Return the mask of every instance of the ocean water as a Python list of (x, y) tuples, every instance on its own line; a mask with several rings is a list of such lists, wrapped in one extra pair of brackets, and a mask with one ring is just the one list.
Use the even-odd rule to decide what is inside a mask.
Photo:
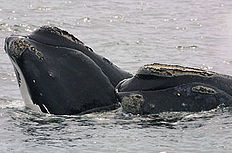
[(194, 153), (198, 152), (207, 153), (232, 153), (232, 114), (230, 108), (219, 108), (210, 111), (197, 113), (181, 112), (167, 112), (145, 116), (126, 114), (120, 109), (108, 112), (68, 116), (59, 116), (37, 113), (25, 108), (10, 61), (4, 50), (4, 38), (12, 34), (27, 34), (42, 25), (52, 25), (57, 26), (73, 34), (99, 54), (104, 56), (123, 69), (135, 73), (140, 66), (151, 63), (157, 63), (176, 64), (209, 70), (225, 74), (232, 75), (232, 1), (228, 0), (161, 0), (103, 0), (99, 1), (93, 0), (78, 1), (70, 0), (56, 0), (52, 1), (46, 0), (24, 0), (20, 1), (8, 0), (0, 0), (0, 129), (0, 152), (30, 153), (76, 152), (85, 153), (98, 152), (143, 153), (158, 153), (189, 152)]

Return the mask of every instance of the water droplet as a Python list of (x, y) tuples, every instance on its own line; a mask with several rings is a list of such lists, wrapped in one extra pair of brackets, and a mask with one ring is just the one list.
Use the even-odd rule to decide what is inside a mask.
[(223, 61), (224, 64), (230, 64), (230, 62), (228, 61)]
[(51, 8), (47, 7), (39, 7), (38, 10), (41, 11), (45, 11), (46, 12), (51, 10)]
[(65, 1), (66, 4), (71, 4), (73, 2), (71, 1)]
[(90, 22), (90, 18), (86, 17), (82, 20), (85, 22)]
[(25, 31), (30, 32), (34, 31), (30, 29), (25, 29)]
[(165, 19), (162, 21), (167, 22), (169, 21), (169, 19)]
[(136, 44), (142, 44), (144, 42), (142, 40), (138, 40), (137, 39)]
[(5, 77), (1, 77), (2, 80), (7, 80), (7, 78)]
[(184, 103), (182, 103), (182, 106), (185, 107), (187, 105)]
[(202, 24), (198, 23), (196, 24), (200, 27), (202, 27)]
[(190, 21), (197, 21), (199, 19), (195, 18), (191, 18)]
[(183, 27), (182, 30), (186, 30), (187, 28), (188, 27)]
[(54, 76), (52, 72), (49, 72), (49, 77), (53, 77)]
[(33, 83), (36, 83), (36, 80), (33, 80)]

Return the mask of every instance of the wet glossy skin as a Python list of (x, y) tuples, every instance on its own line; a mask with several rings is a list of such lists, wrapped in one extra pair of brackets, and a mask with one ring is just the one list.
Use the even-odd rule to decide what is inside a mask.
[(72, 35), (67, 32), (56, 27), (49, 27), (45, 26), (38, 29), (28, 36), (30, 39), (46, 44), (58, 47), (62, 47), (74, 49), (79, 51), (90, 58), (95, 62), (95, 64), (99, 66), (104, 74), (108, 77), (111, 83), (114, 87), (122, 80), (126, 78), (132, 77), (132, 75), (131, 74), (127, 72), (122, 70), (112, 63), (107, 59), (95, 53), (94, 51)]
[(151, 65), (146, 65), (140, 68), (135, 76), (131, 78), (125, 80), (120, 83), (116, 88), (118, 92), (119, 98), (122, 104), (123, 109), (128, 112), (136, 114), (144, 114), (157, 113), (167, 111), (191, 111), (195, 112), (200, 111), (206, 111), (217, 107), (221, 105), (226, 106), (231, 106), (232, 102), (232, 77), (202, 70), (178, 66), (174, 65), (156, 64), (149, 64)]
[[(116, 97), (113, 84), (117, 84), (121, 80), (132, 75), (121, 70), (95, 53), (81, 42), (71, 37), (68, 33), (52, 27), (42, 27), (42, 28), (28, 36), (13, 36), (6, 38), (5, 49), (11, 59), (15, 69), (19, 83), (21, 87), (21, 79), (26, 80), (25, 83), (31, 99), (33, 103), (37, 105), (43, 112), (55, 114), (77, 114), (92, 110), (95, 111), (107, 107), (113, 107), (118, 104)], [(25, 93), (22, 91), (23, 98)], [(56, 43), (61, 40), (60, 44)]]
[(28, 107), (47, 113), (58, 114), (77, 114), (117, 108), (120, 101), (124, 111), (135, 114), (143, 114), (158, 113), (166, 111), (206, 111), (221, 106), (231, 106), (232, 102), (232, 77), (202, 70), (174, 65), (156, 64), (145, 65), (139, 69), (135, 76), (120, 69), (104, 57), (98, 55), (90, 48), (72, 35), (62, 30), (55, 27), (42, 27), (28, 36), (11, 36), (5, 39), (5, 49), (9, 56), (14, 67), (24, 101)]

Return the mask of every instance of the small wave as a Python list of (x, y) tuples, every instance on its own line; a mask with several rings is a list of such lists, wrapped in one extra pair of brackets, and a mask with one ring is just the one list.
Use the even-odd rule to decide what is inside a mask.
[(176, 48), (181, 50), (188, 49), (197, 49), (199, 47), (195, 45), (185, 46), (179, 45), (177, 46), (176, 47)]
[(5, 32), (11, 32), (11, 33), (13, 32), (15, 34), (19, 33), (22, 34), (26, 34), (31, 32), (35, 30), (36, 27), (27, 25), (28, 24), (16, 24), (12, 25), (7, 23), (5, 23), (4, 22), (0, 24), (0, 31)]
[(0, 108), (3, 109), (7, 109), (18, 108), (16, 109), (24, 108), (24, 104), (22, 100), (13, 99), (5, 98), (0, 98)]

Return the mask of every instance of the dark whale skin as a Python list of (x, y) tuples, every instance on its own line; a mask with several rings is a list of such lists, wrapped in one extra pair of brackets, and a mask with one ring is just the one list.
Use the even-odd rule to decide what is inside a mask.
[(122, 80), (133, 76), (129, 73), (119, 68), (107, 59), (97, 54), (89, 47), (72, 35), (67, 32), (56, 27), (44, 26), (36, 30), (28, 36), (29, 38), (42, 43), (59, 47), (64, 47), (71, 48), (77, 50), (81, 52), (90, 58), (102, 69), (103, 73), (107, 76), (114, 87)]
[(11, 36), (5, 39), (5, 49), (9, 56), (13, 64), (20, 87), (22, 79), (26, 80), (26, 86), (32, 102), (39, 107), (42, 112), (54, 114), (76, 114), (107, 109), (113, 109), (119, 105), (115, 94), (114, 86), (123, 79), (131, 76), (132, 75), (120, 69), (104, 58), (96, 54), (82, 43), (77, 42), (73, 42), (72, 39), (76, 40), (76, 38), (71, 38), (71, 35), (63, 31), (58, 35), (53, 33), (49, 30), (55, 27), (42, 27), (37, 31), (44, 31), (41, 33), (33, 33), (28, 36)]
[(119, 83), (116, 88), (119, 100), (122, 104), (123, 110), (130, 113), (137, 114), (147, 114), (158, 113), (168, 111), (188, 111), (192, 112), (207, 111), (218, 107), (219, 106), (232, 106), (232, 77), (230, 76), (219, 74), (214, 72), (210, 72), (199, 69), (197, 69), (175, 65), (168, 65), (155, 63), (153, 64), (146, 65), (140, 68), (134, 77), (124, 80)]
[[(22, 94), (24, 99), (30, 98), (28, 101), (39, 107), (42, 112), (56, 114), (81, 114), (104, 110), (114, 109), (120, 106), (117, 104), (120, 102), (124, 111), (129, 113), (138, 114), (147, 114), (158, 113), (166, 111), (189, 111), (193, 112), (206, 111), (222, 106), (232, 106), (232, 77), (204, 70), (187, 67), (154, 63), (142, 66), (134, 76), (127, 72), (122, 70), (105, 58), (97, 54), (82, 42), (67, 32), (56, 27), (43, 26), (27, 36), (11, 36), (6, 38), (4, 47), (12, 62)], [(29, 91), (25, 95), (24, 91)]]

